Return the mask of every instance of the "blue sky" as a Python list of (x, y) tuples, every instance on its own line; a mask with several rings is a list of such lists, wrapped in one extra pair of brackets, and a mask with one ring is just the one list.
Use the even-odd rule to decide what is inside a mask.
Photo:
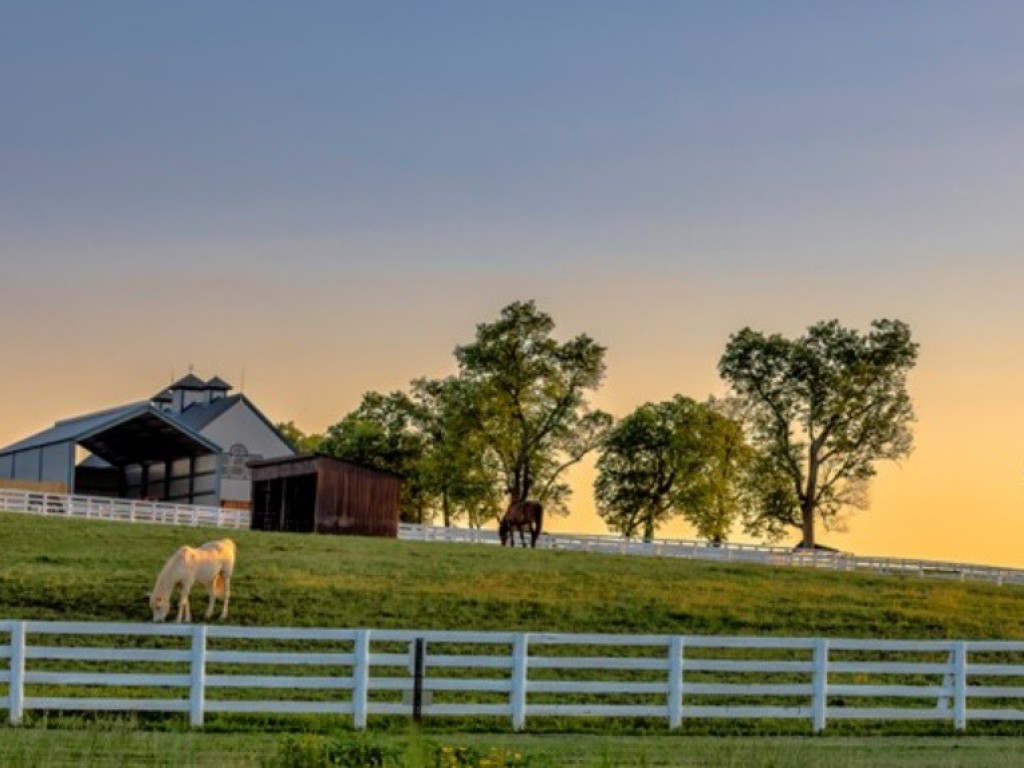
[(513, 255), (537, 265), (593, 263), (627, 257), (652, 263), (714, 259), (729, 267), (767, 258), (795, 264), (889, 259), (896, 246), (907, 260), (952, 259), (982, 245), (998, 258), (1020, 244), (1015, 225), (1024, 171), (1020, 148), (1023, 6), (1017, 3), (464, 3), (29, 4), (7, 9), (0, 39), (0, 77), (7, 116), (0, 129), (2, 228), (13, 252), (60, 264), (69, 241), (98, 248), (115, 264), (140, 245), (208, 240), (304, 240), (319, 247), (306, 256), (315, 262), (360, 262), (371, 248), (377, 264), (499, 262)]
[[(0, 444), (11, 442), (69, 415), (137, 400), (195, 363), (198, 373), (240, 383), (269, 416), (316, 432), (341, 419), (365, 391), (401, 388), (415, 377), (450, 373), (453, 349), (510, 301), (534, 298), (565, 335), (586, 332), (608, 347), (609, 376), (597, 402), (620, 417), (645, 400), (723, 393), (715, 367), (729, 334), (746, 325), (791, 335), (830, 316), (862, 329), (877, 316), (907, 319), (923, 351), (910, 385), (919, 416), (916, 452), (902, 466), (883, 468), (871, 504), (834, 543), (867, 552), (1024, 563), (1011, 543), (1024, 537), (1020, 392), (1024, 384), (1024, 215), (1024, 3), (885, 1), (848, 2), (0, 3), (0, 351)], [(581, 472), (568, 529), (595, 530), (588, 475)]]

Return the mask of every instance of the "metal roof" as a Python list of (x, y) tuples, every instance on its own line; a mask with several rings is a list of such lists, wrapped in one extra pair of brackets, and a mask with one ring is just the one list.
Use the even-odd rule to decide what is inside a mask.
[(196, 403), (191, 405), (179, 413), (170, 414), (175, 420), (189, 428), (198, 432), (241, 400), (243, 396), (239, 394), (234, 396), (219, 398), (208, 404)]
[(84, 447), (110, 464), (121, 465), (143, 461), (158, 461), (219, 452), (221, 447), (170, 415), (145, 401), (58, 422), (53, 427), (0, 450), (0, 455), (12, 454), (56, 444), (71, 442)]
[(206, 383), (201, 379), (190, 373), (169, 386), (169, 390), (196, 390), (200, 391), (206, 389)]
[(218, 376), (215, 376), (207, 381), (204, 388), (211, 390), (217, 390), (228, 391), (232, 389), (232, 386)]

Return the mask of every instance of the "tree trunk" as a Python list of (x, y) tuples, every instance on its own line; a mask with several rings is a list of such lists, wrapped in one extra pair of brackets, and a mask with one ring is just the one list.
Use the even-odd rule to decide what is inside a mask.
[(814, 507), (811, 501), (806, 501), (801, 504), (801, 525), (803, 538), (800, 546), (804, 548), (814, 549), (815, 543)]
[(652, 516), (648, 516), (644, 522), (644, 532), (643, 537), (645, 542), (649, 542), (653, 541), (654, 535), (654, 521)]

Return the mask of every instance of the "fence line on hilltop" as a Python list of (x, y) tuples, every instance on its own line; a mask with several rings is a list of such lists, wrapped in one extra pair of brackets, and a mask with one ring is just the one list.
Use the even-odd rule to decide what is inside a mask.
[[(806, 567), (853, 572), (986, 581), (997, 584), (1024, 584), (1024, 570), (1002, 567), (917, 559), (867, 556), (828, 550), (808, 550), (778, 546), (732, 543), (714, 544), (706, 541), (679, 539), (660, 539), (646, 541), (611, 535), (545, 534), (538, 539), (537, 547), (612, 554), (696, 559), (732, 563), (752, 563), (781, 566)], [(496, 532), (482, 529), (446, 528), (427, 525), (400, 524), (399, 538), (410, 540), (499, 545), (500, 541)]]
[[(827, 550), (806, 550), (777, 546), (735, 543), (713, 544), (707, 541), (678, 539), (636, 540), (613, 535), (555, 534), (543, 533), (538, 540), (539, 548), (641, 556), (669, 557), (723, 562), (818, 568), (851, 572), (901, 575), (1024, 585), (1024, 570), (1002, 567), (917, 559), (867, 556)], [(250, 511), (133, 499), (59, 494), (12, 489), (0, 489), (0, 510), (38, 515), (112, 521), (244, 529), (250, 526)], [(407, 524), (399, 524), (398, 538), (405, 540), (499, 545), (500, 541), (494, 530)]]

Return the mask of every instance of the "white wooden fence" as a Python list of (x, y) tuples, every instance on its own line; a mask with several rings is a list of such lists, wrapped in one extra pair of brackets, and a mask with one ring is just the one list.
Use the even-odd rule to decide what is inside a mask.
[(0, 489), (0, 510), (32, 514), (112, 521), (133, 522), (194, 526), (208, 526), (239, 529), (249, 527), (250, 513), (246, 510), (235, 510), (216, 507), (117, 498), (58, 494), (12, 489)]
[[(571, 550), (612, 554), (684, 558), (731, 562), (818, 568), (844, 571), (945, 578), (956, 580), (978, 580), (999, 584), (1024, 584), (1024, 570), (1010, 568), (928, 560), (867, 556), (824, 550), (801, 550), (788, 547), (739, 543), (713, 544), (706, 541), (675, 539), (659, 539), (650, 542), (611, 535), (545, 534), (538, 539), (537, 548)], [(480, 529), (448, 528), (426, 525), (400, 524), (399, 538), (410, 540), (499, 545), (500, 541), (495, 531)]]
[(709, 718), (804, 719), (816, 733), (835, 720), (936, 720), (963, 731), (969, 721), (1024, 720), (1024, 641), (943, 641), (427, 631), (360, 629), (259, 628), (212, 625), (166, 625), (0, 620), (0, 708), (7, 708), (11, 724), (18, 724), (29, 710), (186, 712), (193, 726), (202, 726), (207, 713), (324, 714), (349, 718), (356, 729), (366, 728), (369, 715), (487, 717), (507, 718), (517, 731), (533, 718), (642, 717), (661, 719), (672, 729), (688, 720)]

